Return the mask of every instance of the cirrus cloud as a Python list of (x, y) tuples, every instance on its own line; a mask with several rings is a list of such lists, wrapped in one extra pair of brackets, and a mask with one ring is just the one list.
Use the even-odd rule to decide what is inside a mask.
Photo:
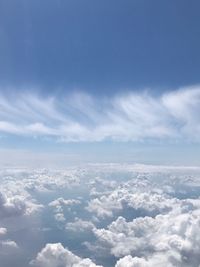
[(48, 136), (64, 142), (76, 141), (100, 141), (108, 139), (120, 141), (134, 141), (146, 139), (186, 139), (199, 141), (200, 123), (199, 117), (200, 105), (200, 86), (192, 86), (173, 91), (169, 91), (159, 96), (154, 96), (146, 91), (138, 92), (132, 92), (121, 95), (112, 96), (108, 98), (99, 98), (79, 92), (62, 98), (54, 96), (49, 96), (45, 98), (38, 95), (33, 95), (29, 93), (24, 93), (4, 95), (0, 94), (0, 133), (24, 136)]

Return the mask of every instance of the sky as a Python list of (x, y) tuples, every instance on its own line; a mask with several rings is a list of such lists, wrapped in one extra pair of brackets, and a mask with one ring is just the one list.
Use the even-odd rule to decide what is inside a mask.
[(200, 1), (195, 0), (8, 0), (0, 0), (0, 267), (171, 267), (200, 267), (200, 128), (200, 15)]
[(23, 164), (50, 165), (62, 165), (89, 161), (104, 162), (133, 162), (167, 164), (181, 164), (198, 165), (199, 151), (200, 113), (200, 80), (199, 76), (200, 62), (200, 32), (199, 1), (173, 0), (164, 1), (154, 0), (108, 0), (66, 0), (34, 0), (24, 1), (0, 0), (0, 161), (1, 165)]

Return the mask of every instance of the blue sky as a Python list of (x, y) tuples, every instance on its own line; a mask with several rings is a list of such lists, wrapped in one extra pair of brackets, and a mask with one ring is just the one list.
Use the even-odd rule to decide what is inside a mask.
[(200, 56), (199, 51), (200, 41), (199, 26), (200, 22), (199, 11), (200, 5), (199, 1), (173, 0), (164, 1), (154, 0), (150, 1), (144, 0), (109, 0), (94, 0), (69, 0), (65, 1), (57, 0), (31, 1), (21, 0), (14, 2), (10, 0), (2, 0), (0, 4), (0, 55), (1, 59), (0, 68), (0, 83), (5, 86), (26, 87), (32, 85), (39, 87), (44, 91), (54, 90), (60, 88), (64, 90), (71, 90), (78, 87), (85, 90), (89, 90), (95, 94), (112, 92), (126, 88), (135, 89), (149, 87), (160, 90), (199, 83)]
[[(199, 154), (199, 128), (200, 80), (199, 76), (200, 62), (200, 33), (199, 1), (171, 0), (166, 1), (128, 0), (124, 1), (116, 0), (100, 0), (69, 0), (20, 1), (2, 0), (0, 4), (0, 130), (1, 159), (7, 150), (11, 154), (20, 152), (21, 159), (23, 153), (47, 153), (77, 155), (78, 160), (107, 160), (155, 162), (168, 163), (174, 157), (174, 163), (184, 163), (190, 158), (190, 164), (196, 164)], [(177, 156), (171, 157), (171, 153)]]

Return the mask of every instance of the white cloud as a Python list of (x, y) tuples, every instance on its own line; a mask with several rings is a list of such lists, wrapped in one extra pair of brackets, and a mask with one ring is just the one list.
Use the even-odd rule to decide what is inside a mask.
[(64, 209), (62, 208), (67, 207), (68, 211), (70, 211), (74, 205), (77, 205), (81, 203), (79, 200), (75, 199), (65, 199), (60, 197), (60, 198), (57, 199), (49, 203), (49, 207), (53, 208), (53, 209), (55, 213), (54, 217), (56, 221), (61, 222), (65, 222)]
[(39, 205), (27, 199), (23, 196), (19, 196), (17, 195), (10, 197), (8, 197), (0, 192), (0, 218), (11, 217), (17, 216), (28, 215), (35, 211), (36, 211), (41, 208), (42, 208), (42, 205)]
[[(4, 257), (9, 260), (9, 250), (19, 254), (19, 262), (27, 256), (35, 259), (31, 264), (35, 267), (96, 267), (94, 258), (100, 263), (116, 259), (112, 266), (121, 267), (198, 267), (200, 260), (199, 252), (200, 248), (200, 208), (199, 189), (200, 183), (199, 168), (162, 166), (154, 166), (119, 164), (90, 164), (83, 167), (71, 167), (65, 170), (50, 170), (5, 169), (0, 171), (1, 188), (2, 192), (0, 199), (0, 217), (1, 221), (0, 236), (0, 259)], [(48, 244), (41, 250), (41, 242), (58, 242), (65, 239), (69, 249), (74, 248), (74, 243), (78, 242), (77, 251), (81, 245), (80, 257), (75, 255), (60, 244)], [(46, 206), (41, 211), (41, 217), (31, 213), (39, 207), (33, 197)], [(29, 254), (24, 253), (29, 246), (29, 240), (34, 240), (34, 251), (28, 251)], [(62, 224), (53, 225), (52, 215)], [(64, 212), (68, 208), (73, 209), (65, 217)], [(73, 213), (74, 205), (79, 205), (77, 209), (78, 213)], [(88, 250), (91, 250), (91, 259), (88, 259)], [(35, 258), (35, 248), (40, 251)], [(97, 195), (90, 194), (90, 190), (95, 191)], [(177, 192), (182, 192), (180, 200)], [(40, 230), (45, 227), (50, 232)], [(52, 236), (58, 238), (58, 240), (52, 239)], [(96, 222), (94, 216), (98, 216)], [(45, 215), (45, 220), (41, 222)]]
[[(106, 217), (112, 217), (114, 213), (124, 210), (128, 207), (136, 210), (145, 211), (146, 215), (155, 215), (160, 213), (164, 213), (171, 210), (173, 206), (179, 204), (179, 200), (175, 198), (172, 198), (162, 193), (162, 190), (155, 184), (151, 182), (146, 178), (139, 177), (138, 179), (136, 178), (125, 183), (120, 184), (117, 188), (108, 193), (106, 192), (101, 194), (100, 197), (96, 198), (90, 200), (86, 208), (89, 212), (94, 213), (99, 217), (103, 218)], [(92, 192), (94, 191), (92, 188)]]
[(59, 198), (49, 203), (49, 206), (52, 207), (53, 207), (60, 211), (60, 208), (61, 210), (63, 206), (70, 207), (74, 205), (80, 204), (80, 201), (76, 199), (69, 199)]
[(153, 257), (149, 259), (140, 258), (136, 257), (133, 257), (129, 255), (122, 258), (116, 263), (115, 267), (167, 267), (176, 267), (168, 261), (166, 255), (159, 253)]
[[(198, 233), (200, 230), (200, 221), (199, 217), (200, 211), (198, 202), (198, 208), (182, 203), (184, 207), (176, 208), (171, 212), (164, 215), (158, 215), (154, 218), (148, 217), (134, 219), (133, 221), (128, 222), (122, 217), (120, 217), (109, 225), (107, 229), (94, 229), (94, 232), (102, 245), (110, 249), (110, 253), (118, 257), (131, 255), (142, 259), (135, 259), (131, 260), (134, 264), (129, 266), (174, 266), (178, 267), (189, 266), (194, 267), (200, 260), (199, 254), (200, 244), (200, 239)], [(138, 261), (141, 265), (134, 265)], [(125, 265), (119, 263), (120, 267)], [(127, 258), (122, 261), (126, 262)]]
[(87, 221), (77, 218), (76, 217), (74, 222), (68, 222), (66, 225), (65, 229), (68, 230), (72, 231), (77, 232), (92, 231), (95, 227), (95, 226), (91, 221)]
[(7, 232), (7, 229), (3, 227), (1, 227), (0, 230), (0, 236), (4, 236)]
[(61, 98), (53, 96), (46, 97), (45, 99), (38, 95), (32, 95), (28, 93), (23, 93), (4, 95), (0, 95), (0, 132), (17, 135), (40, 136), (50, 136), (62, 141), (99, 141), (107, 139), (111, 139), (120, 141), (133, 140), (138, 140), (151, 138), (156, 139), (189, 139), (199, 141), (200, 123), (199, 117), (200, 107), (200, 86), (182, 88), (175, 91), (170, 91), (159, 96), (154, 96), (147, 92), (132, 92), (107, 98), (103, 98), (99, 99), (83, 93), (78, 93)]
[(54, 244), (47, 244), (37, 256), (35, 260), (30, 263), (34, 266), (41, 267), (103, 267), (98, 265), (97, 265), (87, 258), (83, 259), (77, 256), (70, 251), (66, 248), (64, 248), (61, 243), (56, 243)]
[[(25, 182), (25, 189), (27, 190), (39, 192), (47, 192), (56, 191), (63, 188), (72, 188), (78, 186), (79, 186), (80, 182), (79, 174), (75, 167), (75, 169), (60, 171), (52, 171), (44, 170), (40, 172), (32, 171), (34, 172), (29, 173), (29, 177), (26, 179), (26, 178), (21, 182)], [(65, 202), (65, 200), (61, 198), (60, 200)], [(58, 204), (59, 200), (55, 202)], [(68, 203), (69, 205), (70, 201), (70, 199)]]
[(106, 196), (102, 196), (99, 198), (92, 199), (89, 203), (87, 208), (86, 208), (89, 212), (98, 214), (96, 215), (103, 218), (106, 217), (112, 217), (114, 211), (122, 210), (122, 208), (123, 208), (121, 203), (115, 194), (112, 194), (112, 195), (108, 197)]
[(65, 222), (66, 219), (65, 218), (64, 214), (60, 212), (58, 214), (57, 212), (54, 216), (55, 220), (59, 222)]
[(200, 126), (199, 111), (200, 113), (200, 90), (199, 86), (195, 86), (197, 87), (184, 88), (184, 89), (172, 92), (163, 96), (162, 101), (164, 105), (175, 119), (176, 122), (179, 123), (179, 126), (183, 135), (188, 136), (189, 136), (198, 140), (199, 140)]
[(4, 249), (18, 249), (19, 248), (16, 242), (11, 240), (3, 240), (5, 241), (1, 241), (0, 244), (1, 248)]

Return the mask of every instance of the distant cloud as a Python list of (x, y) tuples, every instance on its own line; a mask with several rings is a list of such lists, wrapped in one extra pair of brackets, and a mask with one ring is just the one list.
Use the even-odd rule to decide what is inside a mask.
[(66, 225), (65, 229), (69, 231), (79, 232), (90, 231), (95, 228), (95, 225), (90, 221), (85, 221), (81, 219), (77, 218), (76, 217), (74, 222), (68, 222)]
[(6, 234), (7, 233), (7, 229), (3, 227), (0, 227), (0, 236), (2, 236)]
[(15, 249), (19, 248), (16, 242), (14, 241), (8, 240), (4, 240), (6, 241), (2, 241), (0, 244), (0, 248), (1, 246), (3, 250), (5, 248), (10, 248)]
[(99, 141), (108, 139), (120, 141), (131, 141), (149, 139), (186, 139), (195, 141), (199, 141), (200, 125), (199, 113), (200, 111), (200, 86), (181, 88), (175, 91), (170, 91), (159, 96), (154, 96), (147, 92), (132, 92), (100, 99), (84, 93), (76, 93), (65, 97), (49, 96), (45, 98), (28, 93), (19, 93), (7, 95), (0, 95), (0, 132), (8, 134), (27, 136), (48, 136), (64, 142)]

